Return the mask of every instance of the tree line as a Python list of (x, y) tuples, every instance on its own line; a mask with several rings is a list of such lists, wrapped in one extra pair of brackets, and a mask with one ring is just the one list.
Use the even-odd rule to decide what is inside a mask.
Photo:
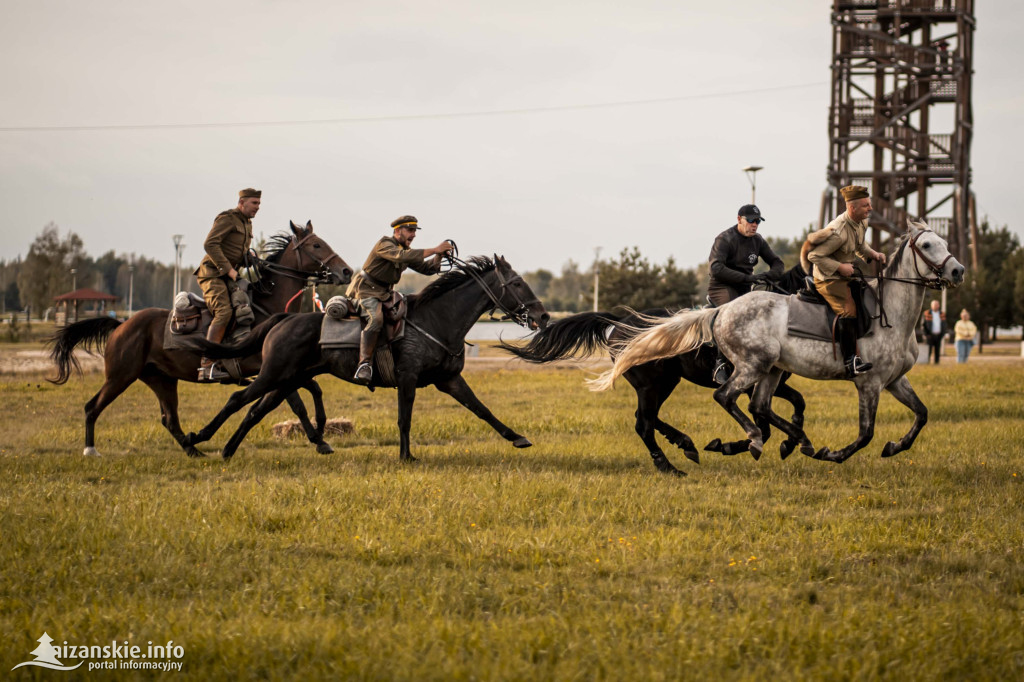
[[(72, 231), (61, 237), (59, 226), (51, 222), (36, 236), (25, 259), (0, 260), (0, 289), (4, 313), (28, 310), (38, 318), (54, 305), (54, 297), (77, 288), (90, 288), (120, 297), (117, 310), (127, 310), (130, 280), (132, 284), (132, 306), (135, 311), (147, 307), (169, 307), (173, 298), (174, 266), (138, 256), (108, 252), (95, 259), (86, 253), (83, 241)], [(522, 273), (524, 278), (550, 311), (571, 313), (594, 309), (595, 273), (598, 281), (598, 307), (604, 311), (623, 306), (639, 310), (661, 307), (684, 308), (703, 304), (708, 282), (708, 263), (689, 269), (679, 267), (671, 256), (663, 263), (652, 262), (634, 247), (621, 250), (616, 257), (596, 260), (586, 267), (570, 259), (557, 274), (545, 268)], [(995, 228), (986, 220), (980, 227), (976, 270), (966, 257), (967, 277), (964, 285), (947, 293), (947, 309), (951, 326), (962, 308), (968, 309), (985, 338), (990, 338), (996, 327), (1009, 327), (1024, 324), (1024, 251), (1019, 238), (1006, 226)], [(809, 225), (801, 236), (792, 239), (767, 236), (768, 243), (789, 268), (797, 263), (805, 235), (812, 229)], [(419, 291), (430, 279), (409, 271), (398, 287), (406, 293)], [(199, 292), (190, 267), (182, 270), (180, 280), (183, 288)], [(344, 292), (344, 287), (321, 287), (321, 298)], [(938, 293), (925, 298), (926, 307)]]

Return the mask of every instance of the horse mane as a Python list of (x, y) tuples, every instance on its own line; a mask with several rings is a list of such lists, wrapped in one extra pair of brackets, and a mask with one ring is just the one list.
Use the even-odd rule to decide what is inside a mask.
[[(913, 233), (907, 232), (899, 236), (896, 243), (896, 247), (888, 259), (884, 270), (883, 271), (883, 276), (888, 277), (894, 277), (899, 266), (899, 263), (903, 255), (903, 252), (908, 244)], [(918, 232), (915, 229), (914, 233)]]
[(266, 241), (262, 250), (262, 256), (267, 262), (277, 263), (293, 239), (293, 235), (289, 232), (282, 231), (269, 237)]
[(474, 256), (465, 261), (454, 266), (451, 270), (434, 280), (418, 293), (409, 297), (409, 305), (422, 305), (438, 298), (474, 277), (471, 272), (481, 276), (496, 269), (496, 262), (488, 258), (480, 256)]

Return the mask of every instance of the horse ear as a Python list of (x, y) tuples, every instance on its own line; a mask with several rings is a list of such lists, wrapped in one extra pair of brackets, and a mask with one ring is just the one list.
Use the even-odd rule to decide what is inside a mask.
[(308, 220), (307, 219), (306, 230), (311, 233), (313, 231), (313, 227), (311, 221), (312, 220)]

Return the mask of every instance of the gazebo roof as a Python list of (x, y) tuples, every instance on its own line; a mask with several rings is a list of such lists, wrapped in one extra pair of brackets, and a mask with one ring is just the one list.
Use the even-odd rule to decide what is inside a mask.
[(90, 288), (81, 288), (74, 291), (54, 297), (54, 301), (58, 302), (93, 301), (114, 301), (119, 300), (119, 297), (113, 295), (100, 292)]

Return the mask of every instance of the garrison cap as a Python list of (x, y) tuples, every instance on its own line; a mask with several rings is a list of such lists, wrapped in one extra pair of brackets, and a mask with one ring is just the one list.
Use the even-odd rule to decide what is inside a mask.
[(410, 229), (417, 230), (421, 229), (418, 225), (416, 217), (411, 215), (404, 215), (392, 221), (391, 226), (392, 228), (397, 229), (403, 227)]
[(261, 198), (262, 191), (251, 188), (246, 188), (239, 191), (239, 199), (252, 198)]
[(853, 185), (840, 188), (840, 192), (843, 197), (844, 201), (848, 202), (853, 200), (869, 198), (869, 190), (863, 186)]

